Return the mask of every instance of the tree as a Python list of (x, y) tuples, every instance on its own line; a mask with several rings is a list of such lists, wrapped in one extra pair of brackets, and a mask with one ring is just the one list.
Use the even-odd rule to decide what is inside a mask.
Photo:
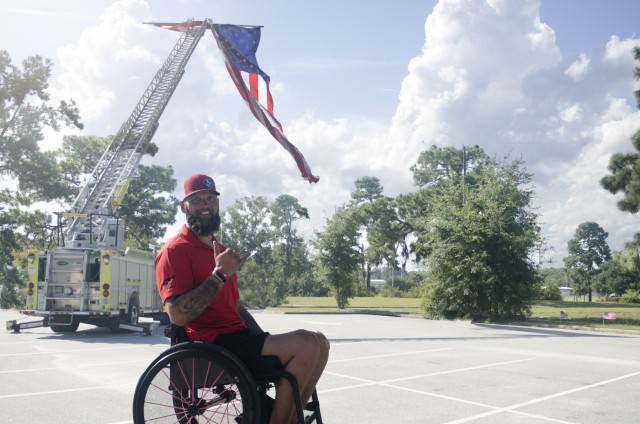
[(634, 236), (632, 241), (626, 243), (624, 249), (620, 254), (617, 259), (621, 265), (627, 272), (632, 273), (638, 278), (640, 277), (640, 233), (634, 234)]
[(416, 262), (419, 263), (431, 253), (429, 241), (424, 235), (429, 234), (431, 212), (433, 208), (433, 203), (432, 199), (435, 195), (434, 190), (422, 189), (415, 192), (401, 194), (396, 197), (395, 202), (398, 217), (398, 221), (402, 223), (403, 231), (402, 237), (405, 241), (412, 235), (413, 241), (409, 243), (405, 243), (403, 250), (403, 257), (407, 260), (410, 252), (414, 253), (416, 258)]
[(316, 240), (315, 244), (318, 250), (318, 265), (317, 270), (320, 280), (330, 287), (336, 300), (338, 308), (343, 309), (348, 306), (350, 298), (354, 296), (354, 289), (357, 282), (357, 272), (362, 259), (362, 254), (359, 249), (360, 227), (359, 223), (361, 219), (356, 208), (345, 206), (338, 208), (332, 217), (328, 219), (324, 233), (316, 232)]
[[(640, 46), (636, 46), (638, 47), (634, 47), (633, 52), (634, 58), (635, 60), (640, 62)], [(640, 80), (640, 67), (636, 66), (635, 68), (634, 66), (634, 76), (636, 80)], [(640, 110), (640, 89), (634, 92), (637, 102), (637, 106)]]
[(640, 130), (633, 135), (631, 142), (637, 152), (624, 154), (622, 153), (615, 153), (611, 158), (608, 167), (610, 174), (601, 179), (601, 186), (613, 194), (623, 193), (624, 196), (616, 203), (619, 210), (634, 214), (640, 211)]
[(606, 241), (608, 234), (604, 229), (594, 222), (585, 222), (579, 225), (574, 236), (568, 243), (568, 256), (564, 258), (565, 269), (574, 289), (579, 295), (588, 294), (588, 301), (592, 302), (592, 281), (594, 276), (598, 273), (601, 266), (607, 261), (611, 260), (611, 254), (610, 249)]
[[(379, 222), (380, 218), (378, 214), (378, 209), (372, 205), (382, 198), (383, 187), (381, 186), (380, 181), (377, 177), (365, 176), (355, 181), (355, 189), (350, 195), (352, 200), (351, 204), (361, 212), (357, 215), (362, 219), (359, 224), (368, 236), (368, 230), (373, 225)], [(358, 246), (363, 254), (362, 270), (365, 280), (365, 287), (370, 288), (371, 272), (371, 265), (380, 265), (381, 259), (377, 254), (376, 256), (367, 236), (367, 242), (368, 246), (362, 245)], [(365, 253), (368, 249), (371, 253), (368, 255)]]
[(373, 203), (375, 199), (382, 197), (383, 188), (380, 183), (380, 181), (377, 177), (365, 176), (355, 181), (355, 190), (350, 194), (351, 198), (355, 204), (359, 204), (367, 202), (369, 203)]
[(309, 219), (308, 210), (300, 205), (295, 197), (288, 195), (279, 195), (269, 207), (271, 213), (270, 220), (275, 245), (273, 251), (275, 261), (281, 265), (275, 268), (282, 271), (276, 297), (282, 299), (291, 292), (292, 288), (297, 286), (296, 282), (305, 272), (309, 271), (311, 264), (306, 258), (306, 252), (304, 240), (298, 236), (293, 223), (302, 218)]
[(40, 249), (44, 246), (51, 244), (51, 233), (47, 228), (49, 216), (42, 211), (24, 212), (17, 208), (10, 208), (0, 212), (0, 284), (4, 285), (0, 301), (0, 308), (20, 307), (23, 301), (21, 289), (26, 279), (25, 271), (27, 264), (26, 249)]
[(466, 185), (473, 185), (473, 175), (468, 180), (467, 178), (472, 170), (480, 171), (484, 163), (488, 161), (488, 157), (478, 145), (459, 150), (452, 146), (440, 147), (433, 145), (428, 150), (424, 151), (420, 154), (416, 164), (409, 169), (413, 172), (414, 183), (419, 187), (424, 187), (444, 183), (458, 185), (462, 184), (463, 178)]
[(79, 192), (82, 187), (84, 181), (91, 173), (109, 144), (111, 137), (86, 136), (68, 135), (63, 137), (63, 142), (61, 148), (57, 150), (56, 155), (61, 173), (60, 179), (66, 183), (67, 189), (63, 199), (68, 203), (72, 202)]
[(363, 271), (366, 286), (370, 288), (371, 267), (377, 267), (384, 263), (394, 271), (398, 265), (397, 257), (399, 249), (404, 259), (403, 268), (405, 267), (409, 257), (407, 238), (412, 230), (399, 217), (396, 203), (393, 199), (383, 195), (383, 188), (378, 177), (366, 176), (355, 181), (355, 190), (351, 194), (351, 204), (358, 209), (361, 220), (362, 231), (366, 236), (366, 245), (360, 246), (363, 254)]
[(179, 200), (171, 194), (176, 188), (176, 181), (173, 177), (173, 170), (171, 166), (163, 167), (155, 165), (149, 166), (139, 165), (136, 171), (136, 176), (131, 181), (130, 186), (118, 210), (118, 215), (124, 219), (125, 227), (126, 245), (144, 250), (148, 250), (150, 245), (159, 246), (159, 241), (164, 235), (169, 225), (174, 224)]
[(532, 253), (540, 239), (537, 215), (530, 210), (534, 192), (528, 188), (531, 178), (519, 160), (505, 162), (488, 161), (481, 167), (476, 168), (473, 174), (474, 185), (467, 188), (454, 184), (434, 185), (437, 190), (429, 217), (429, 231), (421, 235), (430, 246), (427, 258), (427, 293), (424, 303), (425, 312), (429, 315), (478, 319), (500, 320), (521, 315), (534, 297), (539, 284)]
[(64, 184), (57, 178), (60, 173), (55, 156), (50, 152), (41, 152), (38, 143), (44, 139), (43, 131), (46, 126), (57, 131), (63, 126), (83, 128), (79, 120), (79, 114), (74, 101), (61, 101), (57, 107), (50, 105), (50, 96), (47, 91), (49, 78), (51, 74), (52, 62), (39, 56), (29, 57), (23, 61), (21, 69), (12, 64), (10, 57), (6, 51), (0, 51), (0, 175), (17, 180), (18, 191), (5, 199), (14, 204), (29, 204), (38, 200), (53, 200), (60, 197), (64, 192)]
[[(632, 137), (631, 141), (635, 151), (634, 153), (615, 153), (611, 158), (608, 167), (610, 174), (601, 179), (601, 186), (613, 194), (623, 193), (623, 198), (618, 201), (617, 205), (620, 210), (636, 214), (640, 209), (640, 129)], [(640, 61), (640, 47), (635, 47), (633, 51), (635, 61)], [(634, 67), (634, 75), (636, 80), (640, 80), (640, 67)], [(636, 90), (634, 94), (637, 100), (637, 106), (640, 110), (640, 90)]]
[(48, 218), (40, 211), (25, 210), (22, 206), (27, 206), (37, 201), (47, 201), (59, 199), (67, 194), (66, 186), (60, 177), (61, 170), (54, 152), (42, 152), (38, 143), (44, 139), (43, 132), (46, 126), (56, 131), (65, 126), (82, 128), (74, 101), (62, 101), (56, 106), (52, 105), (47, 91), (49, 78), (51, 74), (52, 62), (39, 56), (33, 56), (24, 60), (21, 68), (13, 65), (10, 57), (6, 51), (0, 51), (0, 177), (6, 180), (15, 181), (15, 185), (0, 192), (0, 276), (3, 286), (0, 306), (4, 308), (20, 306), (21, 298), (19, 289), (23, 282), (21, 271), (27, 263), (22, 253), (25, 247), (40, 248), (46, 246), (50, 234), (46, 229)]
[(277, 277), (273, 276), (272, 235), (269, 219), (270, 212), (267, 200), (263, 197), (252, 196), (239, 199), (222, 213), (222, 225), (219, 239), (226, 246), (240, 252), (253, 252), (253, 257), (245, 263), (242, 269), (242, 277), (238, 281), (244, 302), (250, 307), (276, 306), (282, 300), (276, 298), (277, 286)]
[(288, 294), (318, 293), (317, 283), (312, 277), (312, 267), (304, 240), (298, 236), (294, 225), (297, 220), (308, 217), (307, 209), (301, 206), (295, 196), (281, 195), (271, 204), (263, 197), (247, 197), (237, 200), (233, 205), (222, 212), (222, 223), (219, 239), (227, 246), (241, 252), (253, 252), (253, 258), (245, 263), (239, 283), (246, 304), (252, 307), (277, 306)]
[(433, 144), (429, 149), (422, 152), (419, 156), (417, 163), (411, 167), (415, 184), (420, 188), (417, 192), (399, 195), (396, 199), (399, 221), (403, 225), (405, 237), (409, 236), (406, 230), (413, 231), (414, 240), (410, 248), (416, 256), (418, 262), (430, 255), (432, 250), (430, 243), (431, 216), (433, 205), (437, 203), (442, 191), (446, 192), (460, 186), (459, 196), (453, 200), (461, 206), (467, 191), (476, 185), (477, 176), (481, 173), (485, 164), (490, 163), (490, 159), (480, 147), (476, 146), (460, 149), (451, 146), (439, 148)]
[(625, 268), (623, 254), (619, 252), (613, 255), (612, 260), (606, 262), (602, 264), (597, 274), (593, 277), (592, 284), (593, 290), (600, 294), (603, 299), (613, 295), (620, 296), (630, 289), (640, 289), (640, 285), (636, 272), (631, 272)]
[(540, 268), (538, 271), (541, 275), (546, 284), (547, 281), (558, 287), (568, 287), (570, 283), (567, 278), (564, 268), (557, 267), (559, 268)]
[(385, 197), (380, 197), (370, 204), (364, 205), (363, 212), (369, 217), (366, 229), (366, 232), (368, 245), (364, 253), (364, 257), (367, 263), (378, 266), (384, 263), (392, 270), (398, 269), (398, 249), (402, 246), (406, 246), (402, 224), (399, 220), (393, 200)]

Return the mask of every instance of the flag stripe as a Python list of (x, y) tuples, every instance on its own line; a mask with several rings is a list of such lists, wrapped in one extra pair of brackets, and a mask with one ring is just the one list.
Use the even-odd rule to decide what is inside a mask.
[(273, 114), (273, 100), (269, 88), (268, 82), (264, 77), (269, 78), (262, 71), (255, 67), (255, 63), (244, 62), (243, 65), (252, 66), (259, 71), (260, 75), (256, 72), (246, 72), (239, 69), (235, 63), (234, 56), (224, 46), (229, 43), (220, 32), (217, 25), (212, 25), (212, 32), (223, 55), (227, 69), (240, 94), (247, 104), (252, 113), (256, 118), (294, 159), (304, 179), (314, 183), (320, 181), (318, 177), (313, 175), (309, 166), (299, 150), (290, 142), (284, 134), (281, 125)]
[(251, 94), (254, 99), (260, 100), (259, 94), (258, 83), (258, 75), (253, 73), (249, 74), (249, 85)]
[(302, 177), (306, 179), (310, 182), (317, 182), (319, 178), (311, 174), (311, 171), (303, 156), (295, 146), (289, 142), (282, 132), (281, 125), (273, 116), (268, 114), (265, 110), (252, 96), (248, 95), (248, 91), (236, 69), (227, 65), (228, 71), (245, 100), (248, 104), (251, 111), (256, 118), (280, 144), (282, 147), (292, 155), (301, 173)]

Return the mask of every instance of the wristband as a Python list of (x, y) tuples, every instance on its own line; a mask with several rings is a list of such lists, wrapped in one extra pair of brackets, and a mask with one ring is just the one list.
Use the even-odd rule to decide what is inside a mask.
[(227, 278), (221, 271), (219, 267), (216, 267), (212, 273), (212, 276), (217, 279), (223, 283), (226, 283), (227, 279)]

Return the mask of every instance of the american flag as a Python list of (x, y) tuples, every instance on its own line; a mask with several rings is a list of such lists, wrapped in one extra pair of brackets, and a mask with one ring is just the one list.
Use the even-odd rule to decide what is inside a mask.
[(603, 319), (608, 320), (614, 320), (617, 318), (617, 314), (614, 312), (603, 312)]
[(568, 313), (564, 312), (565, 311), (560, 311), (560, 318), (563, 319), (568, 319), (569, 317)]
[(184, 32), (188, 30), (191, 22), (191, 26), (198, 26), (203, 24), (203, 21), (187, 21), (180, 23), (171, 23), (149, 22), (143, 22), (146, 24), (150, 24), (161, 28), (168, 29), (173, 31)]
[(224, 57), (227, 69), (239, 92), (256, 118), (269, 132), (294, 158), (303, 178), (315, 183), (320, 179), (313, 175), (306, 161), (300, 152), (285, 136), (281, 125), (273, 113), (273, 100), (269, 89), (270, 77), (261, 70), (257, 63), (256, 55), (261, 33), (260, 27), (248, 26), (240, 26), (224, 24), (212, 24), (211, 28), (215, 39)]

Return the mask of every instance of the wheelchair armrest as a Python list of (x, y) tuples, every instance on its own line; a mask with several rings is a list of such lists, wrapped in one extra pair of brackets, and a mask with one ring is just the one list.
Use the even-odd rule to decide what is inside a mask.
[(189, 341), (188, 337), (184, 328), (172, 323), (164, 329), (164, 336), (170, 338), (171, 341), (170, 344), (173, 345), (184, 342)]

